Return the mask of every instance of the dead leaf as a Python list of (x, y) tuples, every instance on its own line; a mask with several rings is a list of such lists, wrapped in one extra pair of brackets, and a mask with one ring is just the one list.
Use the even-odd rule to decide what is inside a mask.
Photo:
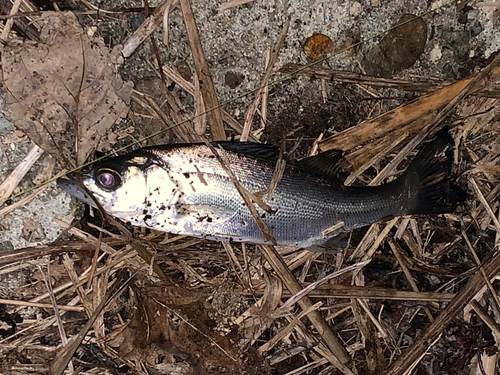
[[(201, 292), (173, 286), (148, 286), (146, 290), (137, 290), (137, 306), (136, 315), (122, 332), (123, 338), (119, 349), (122, 357), (131, 361), (142, 361), (150, 373), (165, 373), (166, 370), (173, 371), (173, 367), (178, 366), (189, 369), (191, 374), (219, 373), (206, 371), (209, 369), (216, 371), (223, 369), (233, 374), (266, 374), (265, 365), (257, 366), (251, 372), (241, 364), (236, 353), (238, 347), (227, 337), (221, 336), (213, 331), (208, 314), (203, 302), (208, 297)], [(256, 358), (253, 354), (247, 353), (246, 360), (262, 363), (262, 358)]]
[(12, 122), (42, 148), (60, 160), (67, 161), (76, 155), (76, 162), (81, 165), (95, 149), (102, 151), (109, 150), (116, 140), (116, 136), (110, 132), (111, 126), (127, 114), (133, 83), (123, 82), (117, 71), (120, 61), (120, 48), (116, 47), (110, 52), (101, 38), (89, 38), (83, 31), (73, 13), (43, 12), (39, 18), (42, 25), (39, 43), (25, 42), (17, 47), (6, 47), (2, 54), (3, 84), (6, 94), (4, 106), (8, 119)]

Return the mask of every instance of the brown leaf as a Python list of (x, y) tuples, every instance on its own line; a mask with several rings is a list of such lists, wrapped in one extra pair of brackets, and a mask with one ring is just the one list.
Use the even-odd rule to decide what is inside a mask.
[(82, 164), (95, 149), (102, 151), (109, 150), (117, 138), (110, 130), (114, 123), (126, 115), (133, 84), (129, 82), (123, 82), (117, 71), (120, 61), (119, 47), (109, 52), (102, 39), (88, 37), (83, 31), (73, 13), (43, 12), (39, 21), (43, 24), (39, 43), (26, 42), (18, 47), (9, 47), (2, 55), (2, 62), (4, 81), (4, 88), (6, 92), (5, 107), (9, 119), (43, 149), (66, 162), (75, 156), (77, 164)]
[(203, 302), (208, 297), (202, 292), (174, 286), (148, 286), (146, 290), (137, 289), (137, 309), (135, 315), (128, 325), (121, 333), (123, 339), (120, 344), (120, 353), (123, 358), (132, 361), (141, 361), (150, 373), (171, 373), (181, 370), (192, 374), (219, 373), (223, 369), (228, 373), (235, 374), (264, 375), (269, 373), (262, 359), (254, 353), (246, 353), (245, 360), (260, 363), (250, 370), (240, 363), (236, 353), (237, 349), (233, 341), (214, 332), (207, 310)]

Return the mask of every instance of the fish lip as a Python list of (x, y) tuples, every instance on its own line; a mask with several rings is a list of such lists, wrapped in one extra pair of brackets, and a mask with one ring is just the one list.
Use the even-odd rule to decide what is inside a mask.
[(93, 207), (97, 209), (97, 207), (93, 199), (89, 196), (89, 192), (82, 187), (78, 185), (76, 178), (74, 173), (69, 173), (64, 176), (58, 178), (56, 181), (57, 186), (71, 196), (76, 198)]

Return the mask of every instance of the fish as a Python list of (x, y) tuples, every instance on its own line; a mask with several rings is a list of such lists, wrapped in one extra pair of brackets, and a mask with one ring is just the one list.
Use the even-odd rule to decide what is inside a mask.
[(257, 224), (216, 153), (223, 153), (225, 162), (241, 185), (248, 191), (262, 197), (268, 208), (255, 205), (258, 213), (274, 237), (276, 244), (321, 251), (327, 242), (340, 234), (378, 222), (387, 218), (408, 215), (433, 215), (453, 212), (457, 206), (465, 200), (465, 192), (450, 181), (452, 138), (447, 134), (442, 134), (434, 140), (425, 144), (405, 171), (396, 179), (378, 186), (344, 186), (341, 176), (342, 153), (334, 149), (314, 156), (286, 163), (282, 176), (270, 197), (262, 193), (267, 191), (275, 172), (279, 151), (275, 146), (266, 144), (230, 142), (212, 142), (212, 148), (205, 144), (174, 144), (144, 147), (123, 155), (102, 160), (81, 171), (81, 179), (86, 189), (78, 185), (75, 174), (59, 178), (57, 184), (71, 195), (94, 207), (97, 201), (108, 214), (132, 225), (176, 234), (216, 240), (263, 244), (270, 244)]

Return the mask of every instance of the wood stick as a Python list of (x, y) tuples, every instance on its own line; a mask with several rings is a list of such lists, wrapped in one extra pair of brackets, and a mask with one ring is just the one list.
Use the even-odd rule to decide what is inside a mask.
[(229, 1), (222, 2), (219, 6), (219, 12), (229, 9), (233, 7), (239, 6), (250, 2), (252, 2), (255, 0), (227, 0)]
[(200, 86), (200, 90), (203, 97), (208, 121), (214, 141), (226, 141), (226, 136), (223, 124), (221, 111), (210, 71), (205, 57), (200, 38), (196, 25), (191, 5), (189, 0), (180, 0), (180, 2), (191, 48), (195, 67)]

